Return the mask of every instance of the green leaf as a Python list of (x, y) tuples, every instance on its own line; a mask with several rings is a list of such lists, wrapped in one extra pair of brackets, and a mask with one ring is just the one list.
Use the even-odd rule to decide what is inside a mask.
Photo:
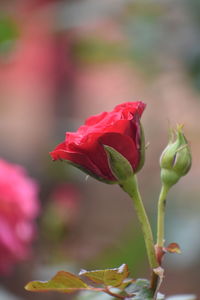
[(119, 286), (117, 286), (118, 289), (123, 290), (133, 283), (135, 282), (135, 280), (130, 278), (126, 278)]
[(131, 295), (134, 295), (133, 299), (136, 300), (153, 300), (153, 294), (149, 287), (149, 281), (145, 279), (137, 279), (136, 281), (125, 289), (126, 292)]
[(118, 268), (112, 269), (99, 270), (91, 271), (82, 270), (79, 274), (80, 275), (82, 275), (86, 277), (95, 283), (102, 284), (109, 286), (117, 287), (121, 285), (126, 278), (127, 278), (129, 274), (128, 267), (125, 263)]
[(65, 293), (70, 293), (79, 290), (87, 289), (89, 288), (87, 284), (82, 281), (79, 277), (71, 273), (63, 271), (59, 271), (51, 280), (47, 281), (33, 281), (28, 283), (25, 287), (26, 290), (34, 292), (51, 291), (55, 291)]

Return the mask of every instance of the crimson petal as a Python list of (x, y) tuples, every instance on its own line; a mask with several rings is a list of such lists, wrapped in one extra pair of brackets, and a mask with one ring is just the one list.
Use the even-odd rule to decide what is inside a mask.
[[(66, 150), (66, 144), (67, 143), (63, 142), (56, 147), (55, 150), (50, 153), (51, 156), (53, 160), (57, 160), (59, 159), (63, 160), (67, 160), (67, 161), (75, 164), (80, 168), (82, 168), (86, 170), (84, 171), (88, 171), (93, 174), (97, 177), (98, 176), (102, 178), (106, 177), (102, 174), (102, 173), (100, 169), (93, 163), (85, 153), (81, 152), (76, 151)], [(104, 179), (108, 179), (110, 178), (106, 178)]]

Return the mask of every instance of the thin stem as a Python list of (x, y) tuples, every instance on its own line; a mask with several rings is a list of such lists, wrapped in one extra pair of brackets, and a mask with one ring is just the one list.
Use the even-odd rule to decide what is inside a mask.
[(153, 236), (150, 224), (144, 207), (138, 187), (138, 185), (136, 175), (133, 175), (133, 176), (120, 183), (120, 185), (124, 191), (126, 191), (130, 196), (132, 198), (136, 213), (139, 220), (141, 224), (144, 237), (145, 243), (146, 246), (148, 259), (151, 269), (157, 268), (159, 265), (157, 261), (154, 245)]
[(152, 272), (150, 286), (151, 289), (155, 297), (156, 297), (157, 292), (157, 288), (159, 285), (160, 278), (159, 277), (153, 270)]
[[(157, 227), (157, 235), (156, 254), (157, 260), (160, 266), (161, 266), (162, 259), (164, 252), (163, 253), (164, 240), (165, 242), (164, 235), (165, 216), (166, 198), (167, 194), (169, 190), (169, 188), (165, 185), (163, 185), (159, 196), (158, 204), (158, 208)], [(156, 294), (156, 292), (158, 289), (160, 282), (161, 279), (159, 277), (155, 272), (152, 272), (151, 283), (151, 287), (152, 291)]]
[(163, 185), (160, 194), (158, 204), (158, 209), (157, 226), (157, 247), (161, 247), (161, 249), (164, 245), (164, 240), (165, 242), (164, 235), (165, 216), (166, 198), (167, 194), (169, 190), (169, 188), (165, 185)]

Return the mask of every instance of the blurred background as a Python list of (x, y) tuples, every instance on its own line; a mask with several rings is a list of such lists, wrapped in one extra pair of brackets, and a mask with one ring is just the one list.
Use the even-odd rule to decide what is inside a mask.
[(200, 296), (199, 278), (200, 274), (200, 203), (199, 199), (200, 157), (199, 121), (200, 105), (200, 2), (196, 0), (170, 0), (164, 1), (150, 0), (21, 0), (0, 0), (0, 154), (1, 158), (24, 167), (29, 175), (37, 182), (39, 189), (40, 212), (37, 222), (37, 235), (32, 244), (32, 254), (23, 261), (16, 262), (11, 271), (0, 273), (0, 299), (10, 300), (25, 299), (75, 299), (75, 296), (48, 294), (34, 294), (26, 292), (23, 287), (30, 280), (48, 280), (60, 269), (77, 273), (80, 268), (93, 269), (119, 266), (123, 263), (127, 263), (133, 277), (144, 277), (149, 275), (143, 240), (130, 199), (116, 186), (107, 185), (86, 177), (83, 173), (61, 162), (52, 162), (48, 153), (53, 150), (56, 145), (64, 140), (65, 132), (76, 130), (88, 116), (112, 109), (116, 105), (123, 102), (141, 100), (148, 104), (142, 119), (147, 142), (151, 142), (147, 150), (145, 165), (139, 175), (141, 189), (147, 211), (155, 228), (156, 205), (160, 187), (159, 170), (159, 157), (168, 140), (168, 128), (180, 123), (185, 123), (185, 132), (191, 145), (193, 157), (193, 165), (190, 173), (179, 182), (170, 192), (167, 204), (167, 224), (166, 243), (177, 242), (181, 246), (182, 255), (166, 255), (165, 260), (166, 276), (161, 291), (167, 295), (182, 293), (194, 293)]

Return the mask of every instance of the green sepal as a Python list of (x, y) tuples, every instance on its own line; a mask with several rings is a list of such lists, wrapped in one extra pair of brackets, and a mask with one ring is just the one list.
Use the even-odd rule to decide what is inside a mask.
[(140, 160), (138, 165), (135, 171), (135, 173), (136, 173), (141, 170), (144, 164), (145, 160), (145, 152), (146, 148), (145, 141), (145, 137), (143, 127), (140, 121), (139, 120), (140, 132)]
[(107, 145), (103, 145), (105, 150), (107, 154), (108, 159), (108, 163), (111, 171), (113, 175), (118, 181), (119, 182), (123, 181), (132, 176), (133, 176), (134, 172), (132, 167), (128, 160), (120, 153), (118, 151), (111, 147)]

